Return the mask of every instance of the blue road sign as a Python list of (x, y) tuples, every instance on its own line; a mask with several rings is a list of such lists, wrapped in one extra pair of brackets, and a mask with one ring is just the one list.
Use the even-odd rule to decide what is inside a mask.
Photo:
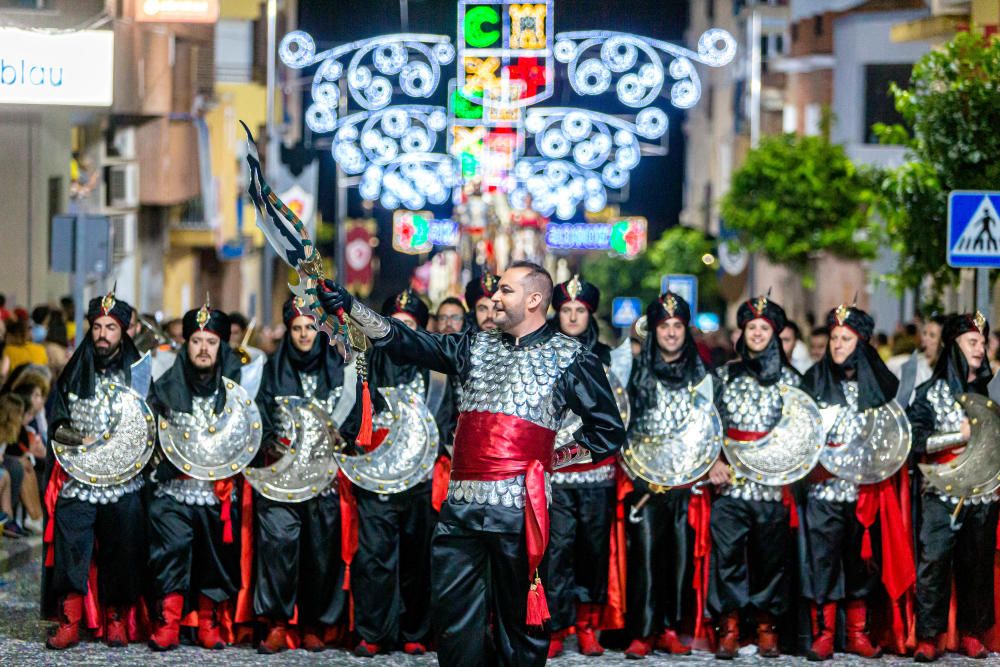
[(626, 328), (631, 326), (642, 314), (642, 303), (640, 299), (635, 297), (618, 297), (613, 300), (612, 307), (612, 324), (616, 327)]
[(948, 205), (948, 241), (947, 261), (948, 265), (957, 268), (1000, 268), (1000, 216), (997, 211), (1000, 207), (1000, 192), (964, 191), (954, 191), (949, 194)]
[(696, 276), (687, 274), (672, 274), (661, 277), (661, 294), (669, 290), (680, 296), (690, 305), (691, 311), (691, 320), (695, 321), (697, 317), (698, 305), (698, 279)]

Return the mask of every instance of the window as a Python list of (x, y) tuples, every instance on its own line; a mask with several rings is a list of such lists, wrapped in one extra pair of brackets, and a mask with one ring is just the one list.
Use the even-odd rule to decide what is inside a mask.
[(790, 28), (791, 40), (794, 44), (798, 39), (798, 23), (793, 23)]
[(824, 18), (821, 13), (814, 18), (814, 35), (818, 37), (823, 35), (824, 29)]
[(908, 87), (911, 75), (912, 65), (908, 63), (901, 64), (870, 64), (865, 66), (865, 97), (863, 135), (862, 140), (866, 143), (873, 144), (878, 142), (871, 127), (876, 123), (895, 124), (903, 122), (902, 116), (896, 111), (894, 99), (889, 90), (890, 84), (894, 83), (902, 87)]
[(0, 0), (0, 10), (9, 9), (32, 10), (43, 10), (52, 8), (53, 0)]

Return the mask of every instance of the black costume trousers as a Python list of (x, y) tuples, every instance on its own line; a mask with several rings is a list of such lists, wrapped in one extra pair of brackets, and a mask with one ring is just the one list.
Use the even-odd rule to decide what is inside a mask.
[(279, 503), (255, 494), (255, 519), (257, 530), (255, 549), (256, 582), (254, 592), (254, 613), (271, 619), (286, 621), (292, 618), (297, 604), (299, 625), (333, 625), (346, 620), (347, 592), (343, 590), (344, 566), (341, 556), (340, 496), (332, 493), (299, 503)]
[(88, 588), (89, 569), (93, 558), (98, 570), (98, 585), (97, 598), (103, 605), (127, 607), (135, 603), (141, 594), (147, 554), (147, 546), (145, 529), (146, 519), (139, 491), (123, 495), (114, 503), (96, 504), (72, 498), (59, 498), (56, 505), (54, 533), (54, 566), (52, 584), (52, 593), (61, 598), (70, 593), (86, 594)]
[(576, 622), (576, 603), (589, 603), (600, 604), (606, 602), (607, 596), (611, 525), (613, 517), (616, 490), (614, 486), (578, 485), (554, 485), (549, 513), (550, 518), (549, 565), (545, 585), (553, 630), (562, 630), (570, 627)]
[(710, 522), (712, 542), (711, 569), (708, 604), (713, 613), (720, 615), (752, 607), (758, 611), (780, 617), (788, 608), (787, 558), (790, 542), (789, 511), (781, 501), (757, 501), (721, 495), (713, 501)]
[(861, 557), (864, 528), (856, 516), (857, 502), (833, 502), (810, 497), (805, 510), (806, 531), (809, 551), (808, 597), (819, 604), (838, 601), (864, 599), (877, 589), (880, 580), (881, 544), (879, 525), (877, 520), (869, 530), (873, 556), (868, 562)]
[(947, 630), (952, 575), (957, 593), (957, 613), (956, 624), (959, 631), (976, 634), (983, 632), (994, 624), (994, 557), (999, 506), (995, 503), (981, 504), (965, 504), (959, 514), (960, 529), (954, 531), (951, 526), (951, 515), (955, 508), (935, 494), (925, 493), (922, 497), (922, 520), (919, 537), (919, 555), (916, 590), (917, 634), (920, 639), (930, 639)]
[(433, 510), (431, 504), (431, 482), (425, 482), (406, 492), (384, 496), (356, 488), (358, 515), (358, 549), (352, 562), (351, 583), (355, 606), (355, 626), (361, 638), (371, 643), (392, 645), (398, 642), (425, 642), (430, 632), (430, 540), (433, 529)]
[[(524, 509), (468, 504), (464, 506), (447, 501), (442, 507), (441, 516), (433, 539), (432, 610), (439, 662), (444, 667), (478, 667), (483, 665), (513, 667), (545, 665), (550, 636), (547, 631), (529, 629), (526, 624), (527, 598), (530, 586), (524, 529)], [(540, 570), (547, 571), (544, 559)]]
[(689, 535), (688, 516), (688, 489), (679, 489), (656, 494), (652, 492), (641, 509), (633, 510), (646, 494), (641, 491), (634, 491), (625, 499), (626, 529), (628, 544), (626, 607), (626, 630), (631, 638), (647, 638), (659, 634), (664, 628), (675, 628), (681, 617), (685, 583), (690, 581), (692, 543)]
[(167, 495), (154, 495), (150, 505), (150, 563), (153, 571), (155, 592), (160, 599), (171, 593), (183, 593), (189, 598), (201, 593), (216, 602), (222, 602), (236, 595), (239, 589), (239, 525), (234, 512), (233, 525), (234, 542), (228, 544), (223, 541), (223, 523), (220, 516), (221, 505), (190, 505), (182, 503)]

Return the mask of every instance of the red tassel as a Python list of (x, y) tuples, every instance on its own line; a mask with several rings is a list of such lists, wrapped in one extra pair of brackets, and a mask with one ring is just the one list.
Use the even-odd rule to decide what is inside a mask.
[(526, 624), (530, 627), (535, 627), (539, 628), (543, 627), (545, 621), (551, 618), (547, 603), (545, 592), (540, 578), (537, 574), (528, 594)]
[(350, 564), (345, 564), (344, 578), (342, 588), (342, 590), (349, 591), (351, 590), (350, 577), (351, 579), (351, 569)]
[(372, 441), (373, 423), (373, 412), (368, 381), (364, 381), (362, 388), (362, 421), (356, 443), (366, 450), (371, 446)]
[(872, 560), (873, 553), (869, 526), (864, 531), (861, 548), (861, 555), (864, 561)]
[(44, 566), (47, 567), (54, 567), (54, 547), (50, 544), (46, 549), (46, 556)]

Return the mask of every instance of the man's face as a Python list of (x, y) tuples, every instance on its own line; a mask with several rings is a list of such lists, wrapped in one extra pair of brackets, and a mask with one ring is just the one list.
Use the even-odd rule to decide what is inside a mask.
[(828, 340), (828, 336), (821, 334), (816, 335), (811, 335), (809, 349), (810, 358), (815, 362), (820, 361), (825, 353)]
[(183, 324), (179, 320), (168, 325), (166, 329), (167, 334), (176, 344), (184, 344), (183, 333)]
[(858, 344), (859, 339), (857, 335), (847, 327), (839, 326), (833, 329), (830, 336), (829, 345), (832, 361), (838, 365), (842, 365), (856, 349)]
[(464, 310), (456, 304), (452, 303), (447, 303), (440, 306), (437, 313), (437, 327), (438, 333), (446, 334), (451, 333), (457, 333), (461, 331), (465, 315)]
[(497, 325), (495, 321), (496, 309), (496, 304), (492, 301), (491, 297), (483, 297), (478, 300), (475, 305), (475, 315), (478, 327), (483, 331), (491, 331), (497, 329)]
[(562, 305), (559, 310), (559, 323), (561, 332), (568, 336), (575, 337), (582, 335), (587, 329), (590, 319), (590, 313), (586, 306), (578, 300), (572, 300)]
[(774, 329), (767, 321), (759, 318), (750, 321), (745, 328), (744, 335), (748, 349), (753, 353), (760, 353), (764, 351), (774, 335)]
[(939, 353), (941, 342), (942, 326), (936, 322), (932, 321), (925, 323), (921, 331), (921, 343), (926, 358), (932, 361), (936, 359)]
[(400, 312), (392, 315), (393, 318), (398, 320), (413, 330), (419, 329), (419, 325), (415, 318), (407, 313)]
[(137, 313), (133, 311), (127, 333), (130, 337), (134, 339), (139, 333), (141, 328), (139, 322)]
[(100, 316), (91, 324), (90, 334), (98, 354), (104, 356), (111, 356), (117, 350), (122, 338), (122, 329), (118, 321), (109, 316)]
[(241, 343), (245, 334), (246, 330), (239, 324), (235, 323), (231, 323), (230, 327), (231, 327), (230, 341), (234, 341), (234, 345)]
[(299, 352), (307, 352), (312, 349), (315, 340), (318, 333), (312, 317), (306, 316), (297, 316), (291, 321), (289, 330), (292, 344)]
[(494, 318), (497, 327), (506, 332), (514, 329), (526, 319), (529, 308), (539, 307), (542, 299), (541, 292), (529, 292), (525, 282), (528, 272), (527, 268), (518, 267), (507, 270), (502, 276), (497, 290), (492, 299), (496, 306), (496, 312)]
[(220, 337), (213, 333), (206, 331), (196, 331), (187, 342), (187, 350), (189, 359), (194, 367), (199, 370), (208, 370), (214, 367), (217, 359), (221, 341)]
[(795, 334), (791, 327), (786, 327), (779, 334), (780, 341), (787, 359), (791, 359), (794, 348), (795, 348), (796, 340)]
[(986, 342), (984, 337), (977, 331), (971, 331), (963, 334), (957, 337), (956, 341), (968, 364), (970, 373), (973, 373), (979, 370), (984, 361), (986, 353)]
[(659, 323), (656, 328), (656, 338), (657, 344), (661, 351), (670, 358), (679, 354), (684, 344), (687, 328), (683, 321), (675, 317), (669, 318)]

